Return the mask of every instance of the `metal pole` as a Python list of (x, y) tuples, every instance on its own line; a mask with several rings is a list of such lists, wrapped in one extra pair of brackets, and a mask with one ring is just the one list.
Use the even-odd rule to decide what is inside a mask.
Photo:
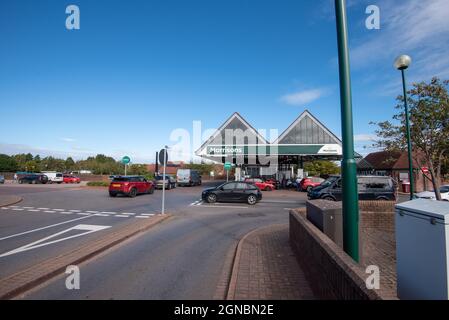
[(127, 165), (125, 162), (125, 177), (127, 174)]
[(166, 170), (166, 165), (167, 159), (166, 161), (167, 155), (167, 146), (164, 152), (164, 156), (163, 171), (163, 175), (162, 192), (162, 210), (161, 214), (164, 215), (165, 213), (165, 188)]
[(342, 145), (343, 149), (342, 170), (343, 211), (343, 230), (344, 250), (349, 255), (357, 262), (359, 262), (359, 215), (358, 198), (357, 177), (356, 164), (354, 156), (354, 142), (353, 129), (352, 106), (352, 100), (349, 57), (348, 40), (348, 32), (346, 6), (346, 0), (335, 0), (336, 18), (339, 64), (340, 92), (342, 131)]
[(227, 182), (229, 182), (229, 170), (226, 170), (227, 174)]
[(410, 192), (410, 200), (414, 200), (414, 176), (413, 172), (412, 151), (412, 146), (411, 139), (410, 126), (409, 113), (407, 99), (406, 81), (405, 78), (405, 70), (401, 68), (402, 80), (403, 84), (404, 106), (405, 110), (406, 128), (406, 135), (408, 147), (408, 152), (409, 170)]

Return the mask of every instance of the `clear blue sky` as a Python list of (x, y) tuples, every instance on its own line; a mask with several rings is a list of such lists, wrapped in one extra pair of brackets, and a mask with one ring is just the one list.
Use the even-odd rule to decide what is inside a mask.
[[(128, 153), (136, 162), (152, 161), (156, 150), (165, 144), (171, 144), (170, 133), (177, 128), (192, 130), (192, 121), (201, 120), (204, 128), (216, 128), (236, 110), (257, 128), (284, 130), (306, 107), (339, 136), (340, 132), (339, 100), (335, 26), (332, 0), (275, 1), (197, 0), (188, 1), (48, 0), (2, 0), (0, 4), (0, 107), (1, 113), (0, 138), (0, 153), (28, 152), (82, 158), (90, 154), (103, 153), (117, 157)], [(353, 84), (354, 126), (358, 151), (366, 153), (361, 146), (369, 145), (374, 129), (368, 122), (390, 119), (394, 111), (395, 98), (400, 92), (400, 74), (391, 67), (395, 57), (405, 51), (415, 59), (409, 74), (409, 81), (428, 80), (433, 74), (449, 79), (449, 18), (448, 0), (348, 1)], [(70, 4), (78, 5), (81, 12), (81, 30), (70, 31), (65, 28), (65, 7)], [(381, 8), (381, 30), (365, 29), (366, 6), (376, 4)]]

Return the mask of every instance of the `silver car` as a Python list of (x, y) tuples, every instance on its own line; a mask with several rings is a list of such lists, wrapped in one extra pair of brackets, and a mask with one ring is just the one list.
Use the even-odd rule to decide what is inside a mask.
[(169, 175), (166, 175), (165, 180), (163, 180), (163, 176), (161, 175), (162, 176), (157, 176), (155, 177), (156, 183), (155, 182), (156, 189), (162, 189), (165, 181), (165, 187), (167, 190), (171, 190), (172, 188), (176, 188), (176, 179), (173, 177)]
[(1, 175), (0, 176), (0, 184), (4, 184), (5, 182), (5, 177)]
[[(434, 191), (425, 191), (415, 194), (415, 195), (417, 198), (433, 200), (436, 200), (436, 196)], [(441, 186), (440, 189), (441, 199), (444, 201), (449, 201), (449, 185), (443, 185), (445, 186)]]

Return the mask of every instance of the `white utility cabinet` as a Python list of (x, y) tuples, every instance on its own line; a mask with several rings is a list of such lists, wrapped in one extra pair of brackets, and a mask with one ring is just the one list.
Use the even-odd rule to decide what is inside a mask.
[(399, 299), (440, 300), (449, 300), (449, 202), (417, 199), (396, 205), (396, 243), (397, 265), (397, 286)]

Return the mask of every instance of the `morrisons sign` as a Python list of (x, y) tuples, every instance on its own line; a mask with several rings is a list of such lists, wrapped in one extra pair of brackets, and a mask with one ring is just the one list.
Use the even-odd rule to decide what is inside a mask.
[(207, 146), (207, 156), (239, 156), (237, 155), (251, 156), (285, 155), (342, 155), (342, 149), (340, 145), (336, 144), (319, 144), (313, 145), (309, 144), (305, 145), (272, 145), (236, 145), (235, 146), (211, 145)]

